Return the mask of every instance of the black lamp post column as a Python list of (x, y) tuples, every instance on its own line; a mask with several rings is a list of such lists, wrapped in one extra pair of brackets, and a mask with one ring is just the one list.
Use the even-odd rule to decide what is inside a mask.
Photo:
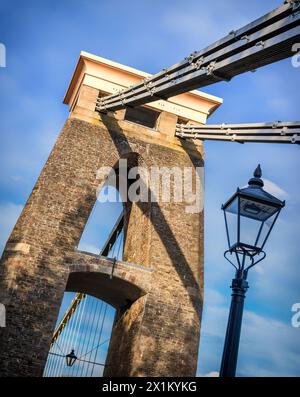
[(244, 301), (248, 287), (248, 282), (246, 281), (247, 275), (247, 271), (238, 271), (236, 273), (236, 277), (232, 281), (232, 297), (230, 310), (227, 327), (220, 373), (220, 377), (234, 377), (236, 372), (237, 361), (240, 337), (244, 305)]

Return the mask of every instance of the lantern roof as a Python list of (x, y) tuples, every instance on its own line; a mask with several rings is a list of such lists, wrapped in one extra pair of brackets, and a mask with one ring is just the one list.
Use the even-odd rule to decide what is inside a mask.
[(253, 177), (249, 181), (247, 187), (241, 188), (237, 188), (237, 190), (234, 194), (222, 207), (222, 209), (226, 209), (232, 202), (237, 196), (243, 196), (256, 201), (259, 201), (272, 206), (281, 208), (285, 206), (285, 201), (282, 201), (274, 196), (263, 189), (264, 183), (262, 179), (261, 180), (262, 173), (260, 165), (258, 165), (253, 174)]

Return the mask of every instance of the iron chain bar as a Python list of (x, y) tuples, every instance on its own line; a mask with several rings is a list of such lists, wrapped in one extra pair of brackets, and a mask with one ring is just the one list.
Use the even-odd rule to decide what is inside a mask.
[(209, 125), (189, 125), (177, 124), (175, 135), (180, 138), (189, 139), (211, 140), (228, 141), (234, 141), (239, 143), (254, 142), (287, 143), (300, 144), (300, 121), (296, 121), (294, 122), (282, 122), (266, 123), (244, 124), (231, 124)]
[(136, 106), (151, 102), (158, 99), (165, 99), (193, 89), (203, 87), (221, 80), (229, 81), (232, 77), (293, 55), (292, 46), (300, 40), (300, 25), (299, 0), (287, 1), (280, 7), (253, 22), (238, 30), (230, 32), (230, 34), (199, 52), (195, 52), (181, 62), (170, 67), (119, 93), (97, 99), (96, 110), (100, 112), (114, 111), (129, 106)]

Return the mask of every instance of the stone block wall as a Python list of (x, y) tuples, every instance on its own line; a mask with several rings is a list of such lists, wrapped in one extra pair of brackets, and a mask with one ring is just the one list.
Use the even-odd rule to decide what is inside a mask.
[[(106, 116), (96, 122), (80, 115), (79, 109), (67, 121), (8, 241), (1, 260), (0, 273), (0, 302), (5, 304), (7, 312), (7, 328), (0, 328), (0, 376), (41, 376), (49, 348), (63, 294), (67, 285), (70, 271), (68, 260), (73, 254), (96, 199), (96, 191), (99, 185), (96, 175), (99, 167), (106, 166), (115, 167), (120, 158), (136, 158), (138, 163), (148, 168), (153, 165), (166, 167), (203, 166), (203, 151), (188, 145), (185, 149), (179, 144), (167, 139), (160, 139), (159, 134), (144, 127)], [(115, 322), (109, 350), (105, 376), (194, 376), (196, 371), (202, 303), (203, 273), (203, 213), (187, 214), (185, 210), (186, 203), (135, 203), (127, 207), (124, 260), (151, 270), (151, 288), (134, 302)]]

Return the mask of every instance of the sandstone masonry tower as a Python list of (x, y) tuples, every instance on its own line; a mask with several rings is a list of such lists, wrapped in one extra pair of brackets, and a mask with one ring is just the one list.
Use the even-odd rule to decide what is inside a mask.
[[(203, 148), (200, 142), (182, 142), (174, 136), (175, 126), (179, 119), (185, 122), (205, 123), (207, 118), (222, 102), (219, 98), (196, 91), (179, 95), (167, 101), (159, 100), (139, 109), (130, 109), (102, 116), (94, 111), (97, 96), (114, 93), (147, 77), (146, 73), (82, 52), (64, 101), (70, 108), (70, 114), (15, 227), (6, 245), (1, 261), (0, 302), (5, 304), (7, 312), (7, 327), (0, 329), (0, 376), (41, 376), (43, 370), (64, 290), (89, 293), (113, 305), (120, 313), (115, 322), (109, 348), (105, 376), (194, 376), (196, 372), (203, 290), (203, 213), (190, 214), (185, 211), (185, 203), (166, 202), (125, 204), (125, 242), (123, 260), (115, 263), (113, 279), (109, 277), (113, 264), (112, 260), (75, 250), (96, 199), (96, 190), (101, 182), (95, 178), (100, 166), (117, 167), (119, 159), (127, 159), (129, 166), (204, 167)], [(125, 312), (120, 309), (129, 301), (130, 305)]]

